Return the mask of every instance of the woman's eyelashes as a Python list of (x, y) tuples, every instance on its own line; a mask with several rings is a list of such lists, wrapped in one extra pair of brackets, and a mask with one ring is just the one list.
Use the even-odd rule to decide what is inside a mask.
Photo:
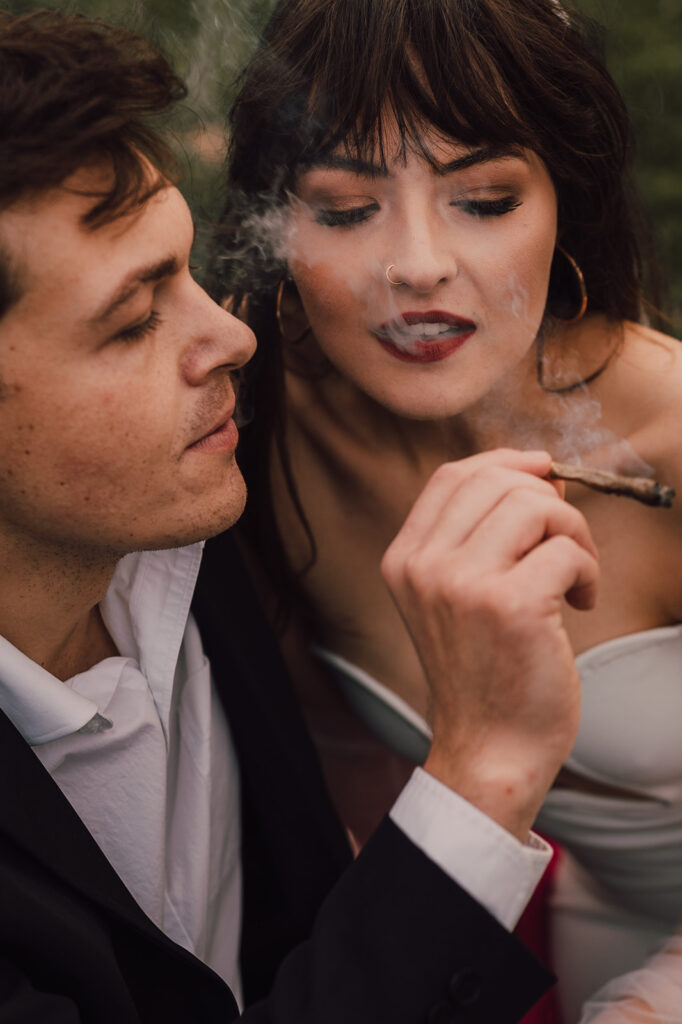
[(521, 201), (512, 195), (489, 200), (477, 199), (460, 199), (452, 201), (450, 205), (458, 208), (473, 216), (481, 218), (490, 217), (499, 217), (511, 212), (522, 205)]
[(158, 312), (152, 310), (149, 316), (143, 321), (122, 330), (115, 335), (115, 340), (127, 342), (133, 342), (141, 339), (155, 330), (161, 324), (161, 318)]
[[(488, 199), (462, 198), (450, 201), (448, 205), (459, 209), (471, 216), (477, 218), (487, 218), (500, 217), (513, 211), (522, 205), (521, 200), (511, 194), (500, 198)], [(334, 208), (319, 208), (315, 211), (314, 218), (318, 224), (330, 227), (350, 227), (363, 223), (379, 210), (379, 204), (371, 203), (360, 206), (342, 209)]]
[(370, 203), (362, 206), (343, 209), (336, 209), (332, 208), (326, 209), (317, 209), (315, 213), (315, 218), (316, 222), (324, 226), (337, 227), (349, 227), (361, 223), (366, 220), (375, 212), (379, 209), (378, 203)]

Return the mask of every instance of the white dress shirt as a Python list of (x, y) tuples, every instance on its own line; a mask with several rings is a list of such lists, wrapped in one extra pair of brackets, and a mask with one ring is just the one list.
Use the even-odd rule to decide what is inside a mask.
[(100, 610), (120, 656), (107, 659), (63, 684), (0, 637), (0, 705), (37, 754), (146, 914), (171, 938), (213, 967), (240, 999), (238, 959), (241, 907), (239, 776), (233, 745), (189, 608), (201, 558), (201, 545), (170, 551), (132, 554), (121, 560)]
[[(238, 955), (241, 913), (240, 817), (238, 768), (229, 729), (218, 701), (196, 625), (188, 612), (201, 558), (201, 544), (181, 549), (130, 554), (120, 562), (100, 610), (119, 654), (62, 683), (0, 637), (0, 705), (58, 784), (144, 911), (166, 934), (210, 965), (240, 998)], [(507, 928), (512, 930), (550, 859), (552, 850), (534, 835), (525, 846), (427, 773), (417, 769), (390, 812), (393, 820), (415, 844), (489, 910)]]

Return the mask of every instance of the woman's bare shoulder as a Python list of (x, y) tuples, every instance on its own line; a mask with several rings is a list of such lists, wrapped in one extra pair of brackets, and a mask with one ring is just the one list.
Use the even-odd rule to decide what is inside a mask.
[(682, 343), (675, 338), (643, 325), (626, 321), (623, 327), (621, 344), (609, 375), (612, 383), (613, 397), (630, 418), (634, 433), (654, 431), (669, 423), (671, 417), (674, 422), (682, 422)]
[(630, 429), (627, 433), (633, 447), (643, 460), (651, 465), (656, 475), (677, 489), (682, 510), (682, 341), (640, 324), (628, 323), (624, 327), (622, 347), (617, 362), (616, 373), (620, 401), (630, 420)]

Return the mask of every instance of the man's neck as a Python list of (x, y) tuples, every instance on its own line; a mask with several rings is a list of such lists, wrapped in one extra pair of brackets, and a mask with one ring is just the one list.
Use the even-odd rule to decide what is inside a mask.
[(32, 660), (63, 681), (86, 670), (105, 658), (118, 653), (100, 615), (98, 604), (106, 592), (116, 565), (115, 557), (89, 557), (82, 552), (58, 550), (32, 543), (29, 550), (12, 539), (0, 538), (0, 634)]

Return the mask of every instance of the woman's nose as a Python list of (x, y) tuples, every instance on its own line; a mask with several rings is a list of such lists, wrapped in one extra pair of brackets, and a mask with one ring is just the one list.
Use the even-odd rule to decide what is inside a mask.
[(390, 285), (395, 288), (409, 289), (420, 294), (428, 294), (444, 283), (456, 277), (458, 270), (457, 262), (451, 247), (447, 245), (445, 226), (435, 218), (427, 217), (414, 218), (395, 238), (393, 251), (387, 253), (386, 270), (386, 277)]

